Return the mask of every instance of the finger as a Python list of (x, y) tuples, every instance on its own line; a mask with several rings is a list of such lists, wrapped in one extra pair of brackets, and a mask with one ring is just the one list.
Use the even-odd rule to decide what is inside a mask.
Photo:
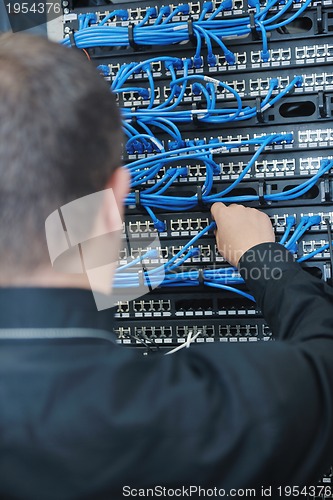
[(213, 220), (216, 220), (216, 217), (220, 216), (221, 217), (224, 212), (227, 208), (227, 207), (224, 203), (220, 202), (215, 202), (211, 207), (211, 213)]

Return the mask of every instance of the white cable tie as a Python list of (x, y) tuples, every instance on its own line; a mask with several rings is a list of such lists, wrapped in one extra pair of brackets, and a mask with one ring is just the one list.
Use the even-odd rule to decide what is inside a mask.
[(151, 135), (150, 140), (161, 152), (161, 145), (158, 141), (157, 139), (152, 136)]
[(173, 27), (173, 31), (176, 31), (186, 29), (188, 28), (187, 24), (183, 24), (185, 25), (180, 25)]
[(207, 109), (199, 109), (197, 110), (191, 110), (191, 114), (204, 114), (209, 112), (209, 110)]
[(214, 78), (208, 76), (204, 76), (204, 81), (206, 81), (214, 84), (215, 88), (215, 89), (219, 86), (221, 82), (218, 80)]
[(213, 148), (208, 151), (212, 154), (218, 154), (228, 150), (229, 149), (225, 146), (222, 146), (218, 148)]

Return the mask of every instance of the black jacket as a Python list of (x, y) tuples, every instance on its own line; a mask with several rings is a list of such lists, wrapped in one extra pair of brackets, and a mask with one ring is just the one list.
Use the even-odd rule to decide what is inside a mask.
[[(282, 249), (278, 244), (264, 244), (242, 257), (241, 271), (245, 277), (253, 267), (268, 271), (257, 280), (247, 276), (247, 282), (273, 331), (276, 342), (197, 345), (171, 356), (153, 355), (147, 357), (102, 339), (0, 340), (0, 498), (14, 498), (26, 500), (124, 499), (129, 489), (159, 486), (173, 489), (195, 485), (205, 488), (256, 488), (256, 498), (260, 498), (260, 488), (264, 485), (273, 487), (271, 498), (281, 498), (275, 489), (280, 485), (315, 485), (318, 477), (329, 467), (333, 457), (333, 325), (332, 290), (322, 282), (303, 271), (283, 249), (283, 260), (274, 258)], [(0, 328), (60, 328), (67, 327), (105, 329), (112, 328), (112, 312), (96, 312), (91, 292), (82, 290), (2, 289), (0, 293)], [(190, 490), (176, 490), (182, 498), (186, 498)]]

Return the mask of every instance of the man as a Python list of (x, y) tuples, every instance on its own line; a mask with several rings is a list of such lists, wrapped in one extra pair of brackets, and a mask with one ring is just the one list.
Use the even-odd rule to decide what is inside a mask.
[[(112, 96), (92, 65), (77, 51), (69, 50), (42, 40), (16, 35), (6, 35), (0, 39), (0, 226), (1, 230), (0, 253), (0, 497), (29, 500), (116, 499), (143, 494), (139, 488), (165, 487), (176, 496), (189, 496), (189, 486), (214, 489), (237, 498), (245, 495), (238, 488), (255, 489), (255, 498), (261, 497), (261, 487), (272, 487), (271, 497), (284, 498), (284, 491), (276, 489), (281, 485), (299, 486), (313, 484), (330, 465), (333, 453), (333, 332), (332, 291), (322, 282), (305, 273), (286, 250), (274, 242), (274, 234), (268, 217), (255, 210), (238, 206), (213, 205), (212, 212), (218, 227), (217, 238), (219, 249), (232, 264), (238, 265), (274, 333), (276, 342), (239, 345), (204, 345), (181, 351), (173, 356), (143, 356), (135, 350), (125, 349), (112, 342), (113, 310), (97, 311), (86, 275), (56, 272), (50, 264), (43, 225), (49, 215), (71, 201), (112, 188), (119, 210), (128, 189), (128, 176), (120, 164), (121, 120)], [(104, 225), (116, 233), (118, 222), (105, 199), (100, 208)]]

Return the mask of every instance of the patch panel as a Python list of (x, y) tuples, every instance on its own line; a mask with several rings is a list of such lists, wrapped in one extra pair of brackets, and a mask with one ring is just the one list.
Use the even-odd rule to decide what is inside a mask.
[[(225, 260), (219, 253), (214, 240), (211, 236), (205, 243), (196, 245), (198, 251), (198, 255), (187, 259), (186, 263), (179, 268), (180, 271), (185, 271), (189, 268), (193, 270), (197, 269), (191, 267), (200, 264), (207, 270), (216, 264), (222, 267), (226, 264)], [(323, 220), (323, 223), (316, 227), (312, 227), (309, 233), (318, 233), (318, 236), (310, 242), (307, 236), (303, 237), (304, 248), (309, 248), (311, 243), (312, 250), (306, 252), (299, 252), (298, 255), (300, 257), (305, 253), (316, 250), (327, 244), (327, 239), (322, 238), (322, 233), (327, 234), (327, 225)], [(170, 310), (170, 303), (151, 302), (136, 301), (133, 307), (135, 313), (161, 311), (166, 311)], [(275, 231), (277, 242), (283, 234), (287, 225), (286, 220), (287, 215), (275, 215), (270, 217)], [(161, 255), (165, 255), (165, 262), (176, 254), (186, 242), (186, 240), (177, 240), (181, 245), (167, 245), (159, 250)], [(181, 301), (181, 308), (185, 307), (184, 304), (188, 304), (189, 308), (194, 311), (199, 310), (203, 307), (209, 312), (208, 302), (202, 301), (202, 305), (198, 305), (194, 299), (189, 303)], [(119, 313), (129, 312), (127, 307), (123, 305), (118, 308)], [(325, 252), (318, 257), (322, 258), (327, 258), (329, 252)], [(181, 310), (179, 304), (175, 307), (175, 311)]]
[(308, 47), (310, 46), (306, 47), (305, 48), (305, 57), (309, 59), (316, 57), (316, 46)]
[(121, 248), (119, 252), (119, 260), (122, 261), (126, 260), (128, 257), (128, 252), (126, 247), (122, 248)]
[(150, 326), (152, 327), (146, 326), (142, 326), (144, 327), (135, 327), (135, 335), (139, 337), (143, 336), (148, 339), (150, 340), (155, 339), (165, 339), (165, 341), (171, 337), (172, 337), (172, 328), (168, 326)]
[(258, 92), (267, 92), (269, 88), (269, 85), (270, 83), (268, 78), (264, 79), (260, 78), (256, 79), (250, 79), (250, 91), (251, 93)]
[(147, 233), (156, 232), (156, 230), (152, 221), (150, 220), (139, 220), (132, 222), (131, 220), (128, 224), (128, 227), (129, 233)]
[(205, 227), (209, 224), (209, 220), (208, 217), (200, 217), (196, 218), (192, 218), (182, 219), (179, 218), (175, 220), (171, 220), (170, 223), (170, 227), (171, 235), (173, 232), (186, 231), (199, 231)]
[[(160, 239), (163, 245), (157, 250), (161, 253), (161, 257), (167, 258), (171, 256), (170, 248), (174, 242), (180, 238), (180, 242), (179, 246), (183, 246), (187, 242), (186, 238), (189, 238), (205, 227), (209, 225), (210, 219), (202, 216), (201, 212), (193, 212), (192, 217), (188, 218), (176, 218), (173, 213), (165, 214), (164, 220), (165, 226), (165, 231), (160, 234)], [(285, 226), (287, 216), (293, 216), (299, 222), (298, 217), (309, 216), (320, 215), (323, 221), (328, 217), (331, 221), (332, 215), (328, 205), (326, 211), (323, 211), (322, 206), (320, 208), (310, 205), (308, 210), (287, 210), (284, 208), (279, 209), (275, 207), (265, 207), (266, 213), (270, 216), (273, 226), (279, 234), (281, 227)], [(210, 252), (214, 259), (218, 259), (218, 253), (213, 240), (211, 236), (204, 236), (200, 244), (205, 245), (207, 240), (211, 246)], [(326, 232), (326, 225), (324, 222), (315, 230), (322, 230)], [(307, 231), (312, 232), (316, 226), (314, 226)], [(138, 216), (128, 216), (132, 219)], [(140, 247), (140, 241), (136, 244)], [(147, 243), (146, 238), (144, 243)]]
[(242, 66), (246, 65), (247, 60), (247, 56), (246, 52), (238, 53), (239, 52), (235, 53), (236, 64)]
[(306, 60), (303, 62), (307, 63), (310, 59), (311, 62), (316, 59), (324, 59), (328, 58), (330, 60), (333, 56), (333, 44), (316, 44), (309, 46), (299, 46), (295, 47), (295, 55), (296, 61)]
[(242, 162), (230, 162), (228, 163), (222, 163), (221, 166), (221, 172), (222, 176), (238, 176), (243, 170), (246, 165)]
[(272, 176), (277, 175), (285, 174), (286, 175), (292, 175), (296, 168), (296, 163), (295, 159), (290, 159), (282, 158), (284, 159), (274, 160), (276, 159), (259, 161), (255, 162), (255, 170), (257, 174), (257, 177), (262, 177), (272, 175)]
[[(318, 240), (307, 240), (302, 242), (302, 254), (307, 254), (317, 250), (327, 244), (327, 238), (326, 240), (322, 239)], [(319, 259), (321, 260), (327, 258), (329, 255), (329, 251), (325, 251), (325, 252), (318, 254), (313, 257), (315, 259)]]
[(160, 299), (158, 300), (134, 300), (133, 303), (133, 309), (134, 313), (141, 312), (166, 312), (170, 311), (171, 307), (171, 303), (169, 299)]
[(282, 58), (282, 49), (273, 49), (269, 51), (270, 55), (270, 60), (273, 61), (280, 61)]
[[(134, 317), (144, 318), (148, 321), (156, 322), (159, 317), (168, 316), (167, 325), (176, 319), (176, 324), (180, 323), (178, 318), (182, 317), (181, 324), (189, 320), (185, 319), (190, 316), (201, 317), (207, 316), (207, 320), (210, 325), (212, 318), (220, 324), (223, 318), (240, 318), (240, 322), (242, 322), (241, 318), (249, 317), (254, 318), (261, 316), (255, 304), (247, 299), (233, 299), (230, 294), (221, 292), (220, 294), (213, 293), (206, 288), (202, 288), (199, 296), (195, 291), (190, 289), (186, 294), (179, 290), (176, 294), (168, 294), (165, 289), (157, 289), (154, 293), (154, 299), (149, 295), (142, 299), (142, 298), (131, 301), (122, 308), (123, 312), (116, 313), (118, 318), (128, 318), (125, 323), (131, 322)], [(121, 314), (126, 315), (129, 311), (129, 316), (121, 316)]]
[(272, 224), (275, 229), (282, 227), (285, 227), (287, 223), (286, 221), (288, 216), (288, 214), (278, 215), (275, 214), (275, 215), (271, 217)]
[(244, 6), (243, 0), (233, 0), (233, 6), (236, 11), (242, 11)]
[(137, 20), (141, 20), (146, 16), (147, 12), (147, 7), (138, 7), (136, 8), (132, 8), (128, 9), (129, 14), (129, 18), (134, 21)]
[(261, 60), (261, 54), (259, 50), (255, 51), (251, 51), (251, 62), (252, 64), (259, 63)]
[(114, 333), (115, 333), (119, 342), (121, 342), (125, 339), (128, 339), (131, 335), (131, 327), (125, 327), (119, 326), (114, 329)]
[(284, 76), (286, 77), (280, 77), (278, 80), (278, 84), (280, 89), (284, 89), (288, 86), (290, 82), (290, 77), (288, 76)]
[(298, 140), (301, 146), (307, 144), (305, 143), (310, 143), (316, 145), (320, 143), (328, 143), (330, 146), (333, 142), (333, 129), (329, 128), (322, 130), (300, 130), (298, 133)]
[(307, 174), (312, 173), (317, 171), (320, 167), (321, 161), (324, 159), (321, 157), (309, 157), (307, 158), (300, 158), (300, 173), (303, 174)]
[[(130, 91), (126, 92), (126, 91), (121, 93), (119, 99), (125, 107), (131, 107), (134, 105), (141, 105), (145, 106), (149, 105), (150, 101), (140, 95), (138, 92), (134, 91)], [(161, 101), (161, 91), (159, 87), (158, 87), (154, 89), (154, 104), (158, 105)]]
[(328, 220), (332, 226), (333, 222), (333, 212), (328, 212), (324, 213), (320, 212), (319, 215), (321, 216), (322, 220), (322, 221), (319, 227), (322, 229), (327, 230), (327, 225), (325, 221)]
[(234, 79), (233, 83), (233, 87), (236, 91), (240, 93), (244, 93), (245, 91), (245, 80), (241, 80), (235, 81)]
[(206, 169), (204, 165), (196, 164), (198, 165), (189, 165), (188, 167), (188, 171), (189, 177), (198, 177), (196, 178), (204, 177), (206, 174)]
[(306, 87), (328, 87), (332, 86), (333, 82), (333, 73), (329, 72), (330, 73), (322, 72), (324, 73), (316, 74), (317, 73), (307, 74), (303, 75), (303, 80), (305, 88)]
[(255, 324), (254, 322), (241, 323), (237, 320), (229, 320), (226, 324), (212, 323), (208, 324), (201, 321), (191, 324), (185, 320), (183, 325), (172, 323), (168, 326), (157, 324), (154, 319), (149, 325), (139, 326), (132, 322), (130, 327), (118, 327), (115, 331), (118, 338), (118, 342), (128, 344), (138, 344), (143, 339), (161, 345), (166, 344), (165, 347), (170, 347), (186, 340), (190, 334), (193, 336), (199, 333), (196, 343), (216, 341), (250, 341), (271, 340), (272, 334), (268, 326), (262, 323)]
[(121, 314), (129, 312), (129, 301), (118, 301), (116, 307), (116, 312), (119, 314)]
[(203, 336), (204, 328), (207, 329), (207, 327), (203, 326), (201, 328), (194, 325), (193, 327), (191, 326), (176, 326), (176, 336), (179, 338), (185, 339), (187, 336), (191, 334), (192, 336), (196, 334), (198, 332), (200, 332), (200, 335)]
[(133, 248), (133, 246), (130, 250), (130, 255), (131, 259), (137, 259), (137, 258), (142, 256), (143, 252), (141, 248), (142, 247), (137, 248)]
[(223, 337), (245, 337), (252, 336), (257, 337), (259, 334), (259, 329), (258, 325), (240, 324), (236, 324), (232, 325), (219, 325), (219, 335)]
[[(235, 143), (249, 140), (248, 128), (244, 129), (242, 134), (236, 132), (242, 131), (241, 126), (233, 134), (231, 128), (225, 135), (221, 135), (221, 129), (217, 130), (215, 137), (218, 141), (223, 142)], [(220, 149), (218, 153), (215, 154), (216, 158), (227, 155), (229, 156), (235, 153), (254, 152), (256, 147), (245, 145), (237, 146), (236, 144), (230, 149)], [(188, 168), (189, 177), (199, 177), (205, 175), (205, 167), (201, 164), (197, 164), (192, 161)], [(321, 141), (326, 141), (328, 146), (332, 136), (331, 129), (315, 129), (318, 134), (317, 138)], [(292, 127), (288, 128), (286, 127), (280, 132), (283, 134), (288, 134), (294, 132), (293, 148), (297, 151), (299, 144), (299, 132)], [(197, 130), (187, 131), (187, 135), (183, 137), (185, 142), (194, 141), (194, 143), (198, 143)], [(267, 151), (286, 149), (290, 150), (292, 145), (285, 143), (281, 144), (271, 144), (267, 149)], [(202, 139), (202, 144), (207, 144), (211, 141), (215, 140), (211, 130), (207, 131), (209, 135)], [(164, 140), (162, 136), (160, 140), (165, 149), (169, 149), (169, 145), (170, 141)], [(128, 156), (128, 160), (132, 161), (138, 159), (140, 155), (132, 154)], [(274, 133), (274, 128), (267, 124), (266, 128), (268, 132), (266, 133)], [(300, 136), (302, 147), (304, 147), (303, 143), (305, 139), (305, 137), (302, 130), (300, 130), (301, 134)], [(266, 134), (260, 133), (254, 133), (252, 137), (261, 137)], [(159, 177), (165, 174), (166, 171), (163, 167), (157, 177)], [(143, 158), (141, 154), (139, 158)]]
[(194, 325), (193, 327), (189, 326), (176, 326), (176, 336), (182, 339), (186, 339), (189, 334), (194, 335), (199, 332), (199, 338), (209, 338), (220, 337), (220, 340), (228, 338), (230, 339), (236, 340), (240, 337), (254, 337), (256, 338), (259, 334), (259, 329), (257, 325), (248, 325), (234, 324), (230, 325), (219, 325), (217, 330), (215, 325), (204, 325), (200, 327)]
[[(333, 44), (313, 45), (313, 50), (318, 57), (308, 59), (306, 56), (304, 45), (292, 49), (288, 46), (283, 48), (278, 47), (274, 52), (274, 61), (270, 59), (263, 65), (261, 58), (261, 52), (255, 49), (251, 50), (247, 49), (242, 51), (234, 50), (235, 62), (233, 73), (242, 76), (244, 75), (244, 70), (253, 72), (272, 71), (273, 68), (276, 73), (277, 66), (280, 71), (286, 72), (290, 71), (288, 66), (294, 66), (294, 75), (298, 70), (297, 65), (302, 64), (302, 66), (311, 66), (315, 69), (316, 65), (313, 61), (320, 60), (324, 66), (332, 62), (333, 54)], [(194, 66), (189, 69), (189, 74), (193, 74), (214, 73), (214, 77), (218, 74), (227, 76), (229, 67), (224, 55), (220, 54), (216, 54), (217, 62), (216, 66), (208, 66), (203, 57), (201, 66), (196, 67)], [(157, 77), (170, 78), (170, 71), (164, 67), (165, 66), (158, 61), (152, 64), (152, 71)], [(144, 82), (148, 81), (148, 76), (144, 69), (142, 69), (129, 77), (129, 81), (138, 80)], [(185, 58), (183, 54), (186, 50), (185, 48), (179, 58), (183, 60), (188, 59), (193, 61), (193, 53), (188, 51)], [(114, 63), (109, 63), (110, 73), (114, 76)], [(130, 63), (131, 57), (125, 54), (123, 63), (127, 58)], [(176, 70), (177, 77), (182, 75), (182, 70)], [(275, 73), (274, 77), (280, 76)], [(143, 55), (140, 57), (149, 57)]]
[(143, 101), (144, 100), (142, 96), (140, 96), (138, 92), (132, 91), (126, 91), (121, 93), (121, 100), (123, 101), (125, 105), (139, 100)]
[(324, 474), (322, 481), (324, 483), (330, 483), (332, 482), (333, 474), (333, 467), (330, 467), (328, 471)]

